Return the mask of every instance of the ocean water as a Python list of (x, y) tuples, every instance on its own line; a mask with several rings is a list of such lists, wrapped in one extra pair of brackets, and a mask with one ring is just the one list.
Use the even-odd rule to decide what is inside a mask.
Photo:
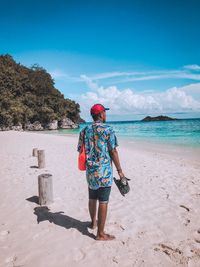
[[(114, 129), (117, 136), (121, 138), (125, 138), (131, 140), (145, 141), (149, 142), (158, 143), (162, 143), (174, 145), (185, 146), (196, 147), (200, 148), (200, 119), (180, 119), (182, 120), (164, 121), (145, 122), (139, 121), (127, 121), (107, 122), (107, 124), (111, 125)], [(75, 135), (79, 134), (80, 130), (84, 127), (90, 123), (81, 124), (79, 129), (67, 130), (61, 130), (57, 131), (57, 134), (75, 134)]]

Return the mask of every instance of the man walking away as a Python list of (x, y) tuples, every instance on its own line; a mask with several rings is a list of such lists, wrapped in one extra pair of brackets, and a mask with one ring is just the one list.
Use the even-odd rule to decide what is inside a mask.
[[(116, 136), (112, 127), (105, 124), (106, 120), (106, 110), (110, 110), (100, 104), (96, 104), (91, 108), (90, 112), (94, 122), (90, 125), (85, 127), (80, 133), (78, 145), (78, 152), (80, 152), (83, 142), (85, 143), (86, 153), (86, 176), (88, 185), (89, 197), (89, 211), (91, 219), (91, 228), (94, 229), (97, 224), (98, 229), (97, 231), (96, 240), (113, 240), (115, 237), (111, 235), (104, 232), (104, 228), (106, 220), (108, 203), (112, 185), (113, 179), (112, 160), (118, 172), (120, 179), (124, 177), (121, 167), (117, 150), (116, 148), (118, 145)], [(96, 219), (97, 204), (97, 200), (99, 201), (98, 212), (98, 222)]]

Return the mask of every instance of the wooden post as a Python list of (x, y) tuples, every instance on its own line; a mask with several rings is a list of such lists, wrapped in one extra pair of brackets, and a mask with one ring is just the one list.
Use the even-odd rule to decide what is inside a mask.
[(42, 205), (47, 205), (53, 202), (53, 190), (52, 179), (52, 175), (50, 174), (42, 174), (38, 176), (38, 182), (39, 200), (39, 204)]
[(38, 167), (39, 169), (44, 168), (45, 168), (45, 151), (43, 150), (38, 150)]
[(38, 149), (37, 148), (33, 148), (32, 156), (35, 157), (39, 156), (38, 155)]

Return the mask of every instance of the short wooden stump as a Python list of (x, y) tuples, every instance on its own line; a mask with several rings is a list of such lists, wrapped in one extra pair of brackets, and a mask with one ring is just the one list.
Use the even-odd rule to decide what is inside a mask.
[(38, 176), (38, 182), (39, 200), (39, 204), (43, 206), (43, 205), (47, 205), (53, 202), (53, 190), (52, 175), (50, 174), (42, 174)]
[(45, 151), (43, 150), (38, 150), (38, 167), (39, 169), (44, 168), (45, 168)]

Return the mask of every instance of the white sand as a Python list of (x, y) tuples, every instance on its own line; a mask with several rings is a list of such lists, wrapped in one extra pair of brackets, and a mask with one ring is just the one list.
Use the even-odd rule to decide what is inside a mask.
[[(122, 166), (127, 177), (131, 178), (131, 191), (125, 198), (121, 196), (114, 184), (112, 189), (107, 220), (106, 231), (116, 236), (116, 240), (107, 242), (95, 241), (92, 236), (97, 232), (86, 227), (89, 220), (87, 205), (88, 201), (85, 173), (77, 170), (77, 137), (65, 137), (34, 133), (11, 132), (0, 132), (0, 262), (0, 266), (57, 267), (93, 266), (98, 267), (116, 266), (125, 267), (133, 266), (142, 267), (200, 266), (200, 164), (198, 160), (199, 151), (187, 153), (187, 149), (183, 150), (152, 146), (145, 149), (143, 144), (122, 141), (119, 150)], [(40, 205), (27, 199), (38, 195), (37, 178), (40, 173), (49, 173), (53, 174), (54, 198), (54, 203), (49, 206), (49, 211), (38, 208), (35, 213), (34, 209)], [(32, 150), (35, 147), (46, 150), (46, 168), (42, 170), (37, 169), (37, 159), (32, 156)]]

